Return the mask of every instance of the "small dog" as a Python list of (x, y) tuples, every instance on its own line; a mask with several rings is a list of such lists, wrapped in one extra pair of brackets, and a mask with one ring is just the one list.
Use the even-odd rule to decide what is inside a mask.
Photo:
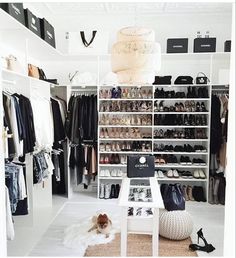
[(98, 235), (100, 232), (101, 234), (105, 234), (107, 239), (109, 236), (112, 225), (112, 223), (111, 221), (106, 214), (99, 214), (98, 216), (94, 216), (92, 219), (92, 221), (94, 225), (87, 231), (90, 232), (96, 229)]

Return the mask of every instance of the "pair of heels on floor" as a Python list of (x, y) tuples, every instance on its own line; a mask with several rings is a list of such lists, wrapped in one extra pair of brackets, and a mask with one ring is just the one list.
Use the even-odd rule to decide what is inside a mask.
[(199, 238), (201, 238), (203, 240), (204, 244), (204, 246), (201, 246), (196, 244), (191, 244), (189, 245), (189, 249), (192, 251), (203, 251), (209, 253), (215, 250), (215, 248), (212, 244), (208, 244), (208, 243), (205, 238), (202, 231), (202, 227), (197, 233), (198, 237), (198, 243), (199, 245)]

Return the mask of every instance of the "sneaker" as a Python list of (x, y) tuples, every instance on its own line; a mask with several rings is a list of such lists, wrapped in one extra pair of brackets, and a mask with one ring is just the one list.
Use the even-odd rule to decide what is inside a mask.
[(173, 171), (173, 177), (175, 178), (179, 178), (179, 175), (177, 170), (175, 168)]
[(193, 178), (193, 176), (191, 172), (189, 171), (183, 171), (181, 175), (183, 178), (188, 178), (189, 179)]
[(182, 165), (187, 164), (186, 159), (184, 156), (181, 156), (180, 159), (180, 164), (184, 164)]
[(104, 199), (105, 195), (105, 188), (103, 183), (101, 183), (100, 186), (100, 192), (99, 197), (100, 199)]
[(110, 191), (110, 186), (111, 185), (107, 184), (103, 187), (105, 188), (104, 193), (104, 197), (105, 199), (109, 199), (110, 197), (111, 189)]
[(117, 170), (115, 169), (114, 168), (111, 172), (111, 176), (114, 177), (118, 176), (117, 175)]
[(142, 208), (140, 207), (141, 208), (137, 208), (136, 211), (136, 216), (141, 216), (142, 214)]
[(100, 170), (100, 175), (99, 173), (100, 177), (104, 177), (105, 175), (105, 170)]
[(205, 179), (206, 177), (206, 176), (203, 170), (201, 169), (198, 170), (199, 174), (199, 175), (201, 179)]
[(173, 175), (173, 170), (170, 169), (167, 173), (167, 177), (170, 178), (171, 178), (175, 175)]
[(133, 216), (134, 208), (133, 207), (129, 207), (128, 210), (128, 216)]
[(109, 170), (107, 168), (104, 172), (105, 176), (104, 174), (105, 177), (110, 177), (111, 175)]
[(117, 177), (122, 177), (123, 175), (123, 173), (121, 169), (118, 169), (117, 172)]
[(194, 178), (199, 179), (200, 177), (199, 171), (200, 170), (196, 169), (193, 174)]
[(162, 171), (160, 170), (158, 170), (157, 173), (157, 177), (160, 178), (164, 178), (164, 175)]

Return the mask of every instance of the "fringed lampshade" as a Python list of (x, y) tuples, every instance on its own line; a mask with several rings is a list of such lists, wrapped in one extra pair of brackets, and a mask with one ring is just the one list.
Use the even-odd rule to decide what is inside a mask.
[(145, 28), (139, 27), (128, 27), (122, 29), (118, 31), (117, 40), (118, 42), (113, 45), (111, 59), (112, 71), (117, 74), (119, 84), (140, 84), (138, 85), (153, 84), (156, 72), (160, 70), (161, 62), (161, 51), (160, 44), (155, 42), (155, 35), (153, 30)]

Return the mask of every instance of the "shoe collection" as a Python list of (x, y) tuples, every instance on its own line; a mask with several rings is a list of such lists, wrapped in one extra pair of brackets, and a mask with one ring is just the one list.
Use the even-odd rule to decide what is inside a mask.
[(193, 187), (189, 185), (188, 186), (184, 185), (182, 186), (182, 190), (184, 194), (184, 196), (186, 201), (193, 201), (202, 202), (206, 202), (206, 197), (205, 199), (204, 191), (202, 186), (193, 186)]
[(114, 138), (125, 139), (125, 138), (129, 139), (134, 138), (139, 139), (148, 139), (152, 138), (151, 133), (152, 132), (148, 133), (141, 132), (139, 128), (101, 128), (100, 133), (100, 138), (107, 138), (105, 139)]
[(171, 169), (167, 171), (161, 170), (154, 171), (157, 178), (162, 179), (166, 177), (171, 178), (181, 178), (179, 177), (186, 179), (193, 179), (191, 178), (200, 179), (204, 179), (207, 177), (202, 169), (197, 169), (193, 171), (193, 173), (189, 171), (182, 171), (175, 169)]
[(127, 156), (123, 155), (115, 154), (108, 155), (104, 154), (105, 155), (100, 155), (100, 158), (99, 163), (102, 164), (127, 164)]
[(162, 155), (155, 155), (155, 163), (159, 165), (172, 164), (190, 165), (206, 165), (206, 162), (204, 160), (200, 159), (193, 158), (191, 162), (190, 158), (187, 156), (181, 156), (179, 159), (179, 163), (176, 156), (172, 154), (164, 154)]
[(151, 189), (149, 188), (140, 188), (136, 187), (134, 188), (130, 188), (129, 197), (129, 201), (142, 202), (151, 202), (152, 200)]
[(124, 88), (121, 89), (121, 87), (114, 87), (111, 89), (101, 89), (99, 94), (101, 99), (112, 99), (110, 98), (119, 99), (151, 99), (153, 98), (152, 89), (146, 89), (146, 87), (142, 88), (138, 87)]
[(161, 90), (158, 88), (155, 89), (154, 96), (156, 98), (194, 98), (209, 98), (208, 89), (205, 87), (198, 87), (192, 86), (194, 87), (189, 86), (187, 89), (187, 93), (183, 91), (179, 92), (180, 91), (176, 92), (175, 90), (169, 91), (164, 91), (164, 90), (162, 87)]
[(205, 147), (201, 145), (197, 145), (191, 146), (190, 144), (178, 145), (175, 146), (171, 145), (167, 145), (154, 143), (154, 151), (159, 152), (157, 151), (164, 152), (206, 152), (206, 148)]
[(118, 184), (105, 184), (101, 183), (100, 185), (100, 189), (99, 198), (102, 199), (109, 199), (118, 198), (119, 196), (120, 189), (120, 185)]
[(102, 101), (100, 105), (100, 112), (152, 112), (152, 101)]
[(116, 169), (108, 170), (110, 169), (106, 169), (104, 170), (100, 170), (99, 176), (102, 177), (123, 177), (123, 171), (120, 169)]
[(179, 125), (194, 126), (207, 125), (207, 116), (205, 115), (195, 115), (189, 114), (191, 115), (184, 114), (186, 115), (166, 114), (168, 115), (155, 114), (154, 117), (154, 124), (157, 125)]
[(147, 125), (152, 125), (152, 115), (107, 115), (103, 114), (100, 118), (100, 125), (135, 125), (133, 126), (140, 125), (144, 126)]
[(164, 129), (156, 130), (154, 132), (154, 138), (157, 139), (163, 139), (161, 138), (170, 139), (205, 139), (207, 138), (206, 131), (205, 129), (200, 129), (186, 128), (182, 130), (178, 129), (179, 130), (169, 130), (171, 129), (163, 130)]
[(110, 152), (130, 151), (146, 152), (150, 152), (152, 150), (152, 146), (151, 142), (142, 141), (138, 141), (128, 142), (130, 141), (124, 142), (122, 142), (118, 141), (120, 142), (104, 143), (100, 143), (100, 152)]
[(153, 213), (152, 208), (136, 207), (129, 207), (128, 212), (128, 216), (136, 216), (147, 217), (153, 215)]
[(157, 112), (206, 112), (207, 110), (204, 102), (196, 102), (194, 101), (195, 100), (189, 101), (188, 100), (183, 103), (181, 102), (173, 104), (175, 105), (168, 106), (164, 106), (164, 100), (160, 101), (160, 103), (157, 101), (154, 102), (154, 111)]

